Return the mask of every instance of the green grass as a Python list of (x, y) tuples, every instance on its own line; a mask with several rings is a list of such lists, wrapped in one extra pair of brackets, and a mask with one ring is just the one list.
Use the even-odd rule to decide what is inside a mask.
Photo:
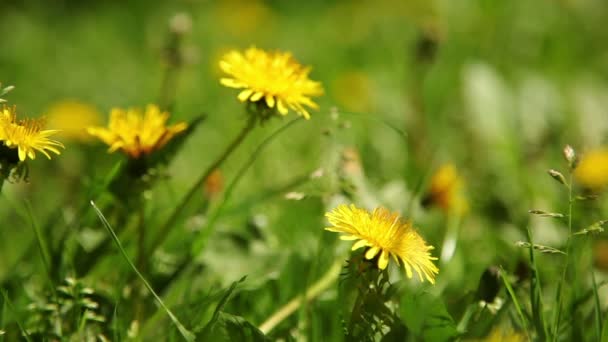
[[(191, 129), (152, 156), (147, 169), (95, 141), (76, 141), (60, 135), (66, 149), (50, 161), (40, 155), (27, 163), (28, 181), (5, 181), (0, 189), (0, 288), (3, 293), (0, 321), (0, 340), (87, 340), (103, 334), (109, 340), (375, 340), (476, 340), (498, 330), (517, 333), (525, 340), (606, 340), (608, 264), (601, 244), (608, 206), (604, 193), (592, 196), (570, 175), (561, 151), (568, 143), (578, 156), (608, 144), (608, 57), (607, 5), (601, 0), (547, 2), (519, 0), (413, 1), (186, 1), (55, 1), (4, 1), (0, 9), (0, 88), (14, 84), (15, 89), (0, 96), (26, 117), (44, 116), (53, 104), (71, 98), (95, 107), (105, 123), (110, 109), (160, 102), (171, 108), (171, 122), (192, 122)], [(250, 124), (245, 106), (236, 99), (237, 91), (221, 86), (218, 59), (224, 51), (250, 47), (290, 51), (300, 63), (313, 67), (309, 77), (322, 83), (325, 92), (310, 120), (276, 116), (262, 124)], [(440, 270), (434, 286), (408, 277), (392, 262), (387, 272), (378, 272), (329, 231), (324, 214), (344, 202), (370, 209), (383, 205), (410, 220), (433, 249)], [(447, 163), (453, 164), (461, 178), (469, 209), (462, 217), (447, 214), (436, 204), (424, 205), (436, 169)], [(187, 13), (193, 21), (190, 32), (174, 41), (168, 23), (175, 13)], [(205, 193), (205, 178), (218, 167), (222, 178), (216, 194)], [(551, 169), (563, 173), (565, 186), (546, 174)], [(132, 170), (149, 172), (145, 177), (133, 177)]]

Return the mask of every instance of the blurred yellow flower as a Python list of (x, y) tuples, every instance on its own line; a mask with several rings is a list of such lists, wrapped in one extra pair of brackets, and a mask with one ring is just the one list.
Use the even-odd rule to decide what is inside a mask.
[(3, 141), (5, 146), (9, 148), (18, 150), (18, 156), (20, 161), (25, 161), (28, 157), (33, 160), (37, 151), (43, 154), (49, 159), (52, 159), (48, 152), (52, 152), (59, 155), (61, 153), (59, 149), (65, 147), (59, 142), (48, 138), (56, 134), (58, 130), (42, 130), (44, 121), (40, 119), (25, 119), (17, 120), (16, 111), (16, 107), (8, 107), (4, 106), (0, 115), (0, 141)]
[(108, 128), (100, 127), (89, 127), (87, 130), (89, 134), (97, 137), (109, 146), (109, 152), (113, 152), (120, 149), (132, 158), (137, 159), (143, 155), (147, 155), (156, 150), (160, 149), (176, 135), (187, 129), (187, 124), (182, 122), (172, 126), (166, 126), (166, 122), (169, 117), (169, 112), (161, 112), (157, 105), (148, 105), (143, 114), (140, 108), (131, 108), (127, 110), (116, 108), (111, 110)]
[(365, 73), (358, 71), (348, 71), (338, 76), (332, 84), (332, 92), (338, 104), (346, 110), (348, 111), (361, 112), (366, 112), (372, 110), (372, 102), (371, 98), (372, 86), (368, 77)]
[(371, 213), (363, 209), (358, 208), (353, 205), (341, 205), (325, 215), (333, 226), (324, 229), (334, 232), (344, 233), (339, 237), (343, 240), (358, 240), (352, 247), (352, 251), (362, 247), (368, 247), (364, 257), (369, 260), (378, 257), (377, 264), (380, 269), (386, 269), (391, 255), (397, 263), (402, 262), (408, 278), (412, 278), (412, 269), (416, 271), (421, 281), (425, 279), (434, 284), (438, 269), (432, 261), (438, 259), (431, 256), (430, 251), (435, 247), (427, 245), (425, 241), (412, 226), (410, 222), (402, 221), (397, 213), (392, 213), (384, 208), (376, 208)]
[(50, 106), (46, 112), (46, 116), (49, 126), (54, 127), (60, 130), (59, 136), (66, 139), (84, 142), (93, 139), (86, 131), (87, 127), (94, 126), (101, 124), (101, 115), (94, 107), (86, 103), (74, 100), (64, 100), (55, 103)]
[(494, 328), (490, 333), (490, 334), (480, 341), (487, 342), (523, 342), (527, 340), (526, 336), (521, 334), (510, 331), (507, 331), (501, 328)]
[(312, 101), (311, 97), (321, 95), (323, 91), (321, 84), (308, 78), (310, 68), (302, 66), (292, 57), (291, 53), (278, 51), (271, 53), (252, 47), (243, 52), (233, 51), (226, 54), (220, 62), (220, 68), (231, 78), (220, 78), (221, 85), (242, 90), (237, 97), (242, 102), (248, 101), (253, 102), (264, 100), (266, 105), (270, 108), (276, 108), (281, 115), (286, 115), (290, 108), (307, 119), (311, 116), (305, 107), (317, 109), (317, 104)]
[(469, 208), (468, 202), (464, 194), (464, 183), (453, 164), (448, 164), (441, 165), (439, 168), (432, 176), (428, 193), (423, 202), (423, 204), (431, 204), (437, 206), (447, 213), (452, 213), (460, 215), (465, 214)]
[(214, 10), (213, 17), (220, 26), (222, 31), (241, 38), (259, 36), (260, 31), (267, 30), (272, 26), (274, 16), (270, 8), (266, 5), (265, 1), (257, 0), (223, 0), (215, 2), (217, 5)]
[(584, 154), (581, 158), (574, 172), (574, 176), (577, 182), (583, 186), (594, 190), (598, 190), (608, 185), (608, 149), (604, 148), (602, 149), (594, 150)]

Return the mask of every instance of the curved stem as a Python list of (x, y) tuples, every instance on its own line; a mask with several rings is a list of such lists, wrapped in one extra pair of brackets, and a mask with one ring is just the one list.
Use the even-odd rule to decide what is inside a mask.
[(293, 313), (305, 302), (311, 301), (319, 295), (331, 285), (338, 277), (341, 266), (341, 261), (336, 261), (322, 277), (308, 288), (303, 295), (299, 295), (290, 301), (278, 310), (262, 323), (259, 328), (265, 335), (274, 329), (274, 328)]
[(223, 211), (224, 207), (229, 200), (237, 184), (249, 168), (255, 161), (264, 148), (271, 142), (281, 133), (286, 130), (294, 124), (302, 120), (301, 118), (296, 118), (279, 128), (264, 140), (254, 151), (242, 167), (238, 170), (236, 175), (226, 188), (222, 201), (218, 206), (209, 216), (208, 222), (206, 225), (207, 228), (202, 231), (200, 237), (196, 239), (194, 250), (198, 252), (203, 249), (207, 239), (209, 238), (214, 231), (215, 223)]
[(570, 262), (572, 230), (572, 208), (573, 204), (572, 191), (572, 174), (571, 172), (569, 177), (568, 192), (568, 235), (566, 245), (566, 259), (563, 270), (562, 274), (562, 278), (558, 286), (556, 295), (558, 299), (558, 303), (553, 329), (553, 341), (558, 341), (558, 335), (559, 327), (561, 319), (561, 311), (563, 303), (563, 287), (566, 281), (566, 276)]
[(102, 212), (99, 209), (91, 199), (90, 203), (101, 221), (109, 233), (112, 239), (118, 248), (126, 262), (140, 279), (144, 285), (157, 301), (159, 305), (167, 314), (186, 341), (191, 342), (195, 341), (195, 336), (189, 331), (183, 325), (173, 313), (165, 304), (158, 294), (154, 290), (135, 265), (128, 256), (114, 230), (106, 219)]
[(186, 206), (212, 172), (220, 166), (236, 149), (240, 145), (255, 126), (256, 122), (256, 117), (251, 115), (246, 125), (219, 157), (211, 164), (190, 189), (161, 228), (155, 239), (148, 250), (152, 252), (164, 241), (174, 224)]

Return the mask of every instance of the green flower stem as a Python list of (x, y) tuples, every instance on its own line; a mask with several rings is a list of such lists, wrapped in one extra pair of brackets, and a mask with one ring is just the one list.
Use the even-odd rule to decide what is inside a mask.
[[(146, 234), (145, 223), (145, 201), (142, 195), (139, 202), (138, 218), (137, 227), (137, 258), (136, 264), (141, 273), (146, 273), (146, 257), (145, 238)], [(139, 322), (143, 322), (144, 310), (144, 298), (138, 293), (136, 296), (134, 303), (134, 307), (135, 317)]]
[(256, 116), (250, 116), (246, 125), (226, 149), (207, 169), (199, 178), (184, 197), (163, 226), (160, 229), (155, 239), (148, 250), (152, 253), (156, 248), (162, 244), (179, 217), (184, 210), (191, 199), (197, 193), (211, 173), (219, 167), (236, 149), (244, 140), (256, 125)]
[(341, 266), (341, 261), (336, 261), (322, 277), (308, 288), (303, 295), (299, 295), (290, 301), (278, 310), (260, 325), (259, 329), (265, 334), (267, 334), (275, 328), (275, 327), (292, 314), (304, 303), (311, 301), (318, 296), (330, 286), (338, 277)]
[[(602, 314), (600, 300), (598, 292), (598, 288), (595, 276), (593, 260), (593, 257), (590, 258), (591, 277), (593, 288), (594, 303), (595, 319), (596, 335), (598, 341), (602, 340)], [(589, 249), (592, 250), (591, 245)], [(606, 325), (605, 329), (608, 328)]]
[(572, 187), (572, 174), (570, 171), (569, 182), (567, 185), (568, 189), (568, 235), (566, 243), (566, 259), (563, 270), (562, 274), (562, 278), (557, 288), (557, 292), (556, 296), (558, 300), (558, 305), (556, 311), (553, 329), (553, 341), (558, 341), (558, 335), (559, 327), (561, 319), (561, 311), (563, 303), (563, 288), (566, 281), (566, 275), (569, 267), (568, 267), (571, 260), (571, 251), (572, 229), (572, 208), (573, 204)]
[(195, 341), (195, 336), (190, 331), (186, 329), (172, 312), (165, 304), (160, 297), (154, 290), (135, 265), (131, 260), (124, 249), (118, 237), (103, 214), (98, 208), (92, 200), (90, 203), (93, 207), (96, 213), (111, 236), (114, 242), (120, 251), (125, 260), (140, 279), (156, 300), (160, 306), (166, 313), (177, 328), (186, 341)]
[(302, 120), (301, 118), (296, 118), (281, 127), (265, 139), (255, 150), (250, 156), (243, 166), (238, 170), (236, 175), (226, 188), (222, 200), (218, 206), (210, 215), (206, 227), (196, 241), (193, 248), (195, 252), (195, 256), (199, 252), (203, 250), (207, 240), (214, 231), (215, 223), (222, 213), (226, 204), (229, 200), (237, 184), (255, 161), (264, 148), (271, 142), (281, 133), (293, 125)]
[(455, 253), (457, 246), (458, 238), (460, 229), (460, 225), (462, 217), (460, 213), (456, 213), (450, 212), (448, 215), (447, 229), (446, 233), (442, 247), (441, 252), (440, 262), (445, 265), (452, 259)]

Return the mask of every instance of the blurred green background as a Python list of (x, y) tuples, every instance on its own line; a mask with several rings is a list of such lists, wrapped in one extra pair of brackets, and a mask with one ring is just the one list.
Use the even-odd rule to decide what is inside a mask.
[[(344, 200), (344, 150), (351, 151), (364, 173), (348, 180), (357, 187), (349, 199), (367, 208), (381, 204), (411, 217), (423, 236), (440, 250), (448, 220), (439, 210), (419, 206), (433, 171), (443, 164), (453, 162), (464, 180), (470, 209), (463, 221), (455, 257), (439, 264), (440, 276), (432, 292), (442, 297), (453, 316), (462, 315), (459, 305), (478, 285), (481, 274), (488, 266), (500, 264), (511, 271), (526, 254), (512, 243), (525, 239), (525, 225), (532, 225), (536, 242), (560, 247), (567, 233), (560, 222), (530, 220), (526, 210), (539, 207), (556, 211), (567, 208), (567, 194), (544, 173), (549, 168), (565, 169), (560, 148), (569, 143), (581, 152), (601, 147), (608, 139), (608, 4), (605, 0), (513, 1), (470, 0), (458, 1), (266, 1), (260, 0), (192, 1), (15, 1), (0, 1), (0, 82), (17, 87), (6, 98), (30, 116), (46, 115), (50, 123), (64, 124), (67, 119), (53, 122), (49, 112), (54, 105), (70, 99), (92, 106), (99, 115), (97, 123), (105, 123), (110, 108), (140, 106), (158, 101), (165, 64), (163, 52), (169, 33), (169, 22), (176, 13), (187, 13), (193, 25), (181, 44), (186, 63), (179, 72), (172, 121), (189, 120), (204, 112), (207, 116), (169, 166), (170, 178), (159, 183), (152, 191), (148, 214), (150, 222), (162, 222), (196, 178), (246, 122), (234, 90), (220, 86), (218, 60), (227, 50), (254, 47), (291, 51), (298, 61), (313, 68), (310, 78), (321, 82), (326, 91), (310, 121), (298, 123), (271, 143), (240, 182), (204, 253), (197, 257), (198, 268), (167, 291), (173, 305), (185, 305), (246, 275), (250, 276), (227, 310), (257, 324), (323, 274), (335, 258), (343, 258), (347, 247), (322, 230), (325, 225), (323, 214)], [(41, 157), (30, 164), (30, 182), (5, 186), (0, 213), (0, 279), (16, 278), (34, 288), (42, 286), (38, 256), (24, 255), (25, 247), (35, 241), (28, 221), (18, 214), (24, 198), (31, 202), (36, 221), (43, 222), (59, 210), (65, 221), (87, 200), (91, 186), (103, 179), (120, 156), (106, 153), (101, 143), (65, 139), (66, 151), (49, 162)], [(342, 334), (331, 293), (284, 324), (275, 336), (292, 338), (299, 323), (311, 340)], [(259, 143), (289, 119), (284, 117), (262, 126), (220, 170), (227, 184)], [(200, 215), (193, 215), (151, 260), (161, 269), (163, 260), (183, 257)], [(107, 273), (120, 257), (112, 251), (97, 269), (77, 275), (113, 297), (117, 275)], [(575, 224), (585, 226), (607, 213), (605, 200), (582, 208)], [(97, 221), (70, 233), (76, 246), (90, 234), (106, 234)], [(563, 269), (552, 257), (542, 259), (546, 279), (557, 279)], [(321, 168), (325, 175), (293, 187), (282, 187)], [(301, 191), (306, 197), (299, 201), (285, 200), (284, 192)], [(29, 296), (13, 294), (17, 303), (27, 303)], [(50, 230), (49, 242), (59, 238)], [(126, 267), (116, 274), (130, 274)], [(67, 276), (71, 267), (61, 266)]]

